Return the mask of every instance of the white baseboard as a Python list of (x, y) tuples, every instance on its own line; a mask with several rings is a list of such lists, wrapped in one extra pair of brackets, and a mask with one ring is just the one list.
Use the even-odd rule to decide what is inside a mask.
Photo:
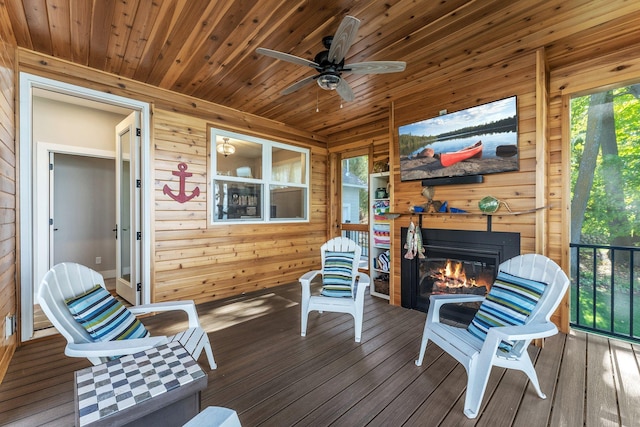
[(99, 271), (99, 273), (104, 277), (102, 278), (108, 279), (115, 278), (116, 276), (116, 272), (114, 268), (113, 270), (111, 270)]

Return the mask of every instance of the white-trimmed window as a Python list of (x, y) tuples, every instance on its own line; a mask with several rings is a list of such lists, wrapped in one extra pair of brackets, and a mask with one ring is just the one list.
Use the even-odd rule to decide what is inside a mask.
[(309, 203), (309, 150), (268, 140), (219, 130), (210, 128), (213, 201), (211, 223), (242, 223), (285, 222), (308, 221)]

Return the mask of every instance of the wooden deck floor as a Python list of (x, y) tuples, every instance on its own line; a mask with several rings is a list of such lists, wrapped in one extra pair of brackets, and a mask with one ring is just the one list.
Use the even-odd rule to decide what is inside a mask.
[[(561, 334), (547, 340), (544, 350), (530, 347), (547, 400), (539, 399), (522, 373), (494, 369), (483, 403), (482, 414), (475, 420), (467, 420), (462, 412), (466, 380), (464, 369), (436, 346), (429, 344), (423, 367), (414, 366), (426, 314), (388, 305), (386, 301), (367, 296), (362, 344), (353, 342), (353, 322), (349, 316), (331, 313), (311, 314), (307, 338), (299, 337), (299, 287), (297, 283), (229, 300), (198, 306), (201, 320), (211, 339), (219, 369), (209, 372), (208, 387), (201, 395), (202, 408), (211, 405), (231, 407), (237, 411), (243, 426), (455, 426), (640, 426), (640, 346), (583, 333)], [(72, 426), (74, 422), (73, 372), (90, 365), (87, 360), (67, 358), (63, 353), (64, 340), (59, 336), (24, 345), (17, 350), (0, 389), (0, 425), (25, 426)], [(171, 334), (184, 327), (187, 319), (165, 313), (143, 320), (152, 332)], [(204, 355), (200, 360), (202, 366), (207, 367)]]

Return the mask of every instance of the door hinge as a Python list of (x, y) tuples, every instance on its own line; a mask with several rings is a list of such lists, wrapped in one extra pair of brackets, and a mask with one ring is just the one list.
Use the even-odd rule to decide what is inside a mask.
[(139, 293), (141, 290), (141, 283), (137, 283), (136, 288)]
[(49, 225), (53, 225), (54, 221), (53, 223), (53, 218), (50, 218), (49, 221)]
[(139, 137), (141, 136), (141, 130), (140, 128), (136, 128), (136, 136)]
[(141, 180), (139, 179), (137, 180), (136, 181), (136, 188), (141, 188)]
[(136, 235), (136, 240), (141, 240), (141, 232), (137, 232)]
[(49, 163), (49, 169), (51, 172), (54, 168), (54, 167), (53, 163)]

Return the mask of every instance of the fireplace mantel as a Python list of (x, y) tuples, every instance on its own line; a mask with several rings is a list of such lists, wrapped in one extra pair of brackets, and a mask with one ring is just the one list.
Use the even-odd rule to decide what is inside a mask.
[(487, 222), (487, 232), (492, 232), (492, 223), (493, 217), (516, 216), (534, 213), (541, 210), (548, 209), (552, 209), (552, 205), (547, 205), (522, 211), (512, 212), (491, 213), (473, 212), (459, 212), (455, 213), (451, 212), (405, 212), (401, 213), (395, 212), (389, 212), (384, 215), (389, 219), (395, 219), (401, 216), (418, 216), (419, 226), (422, 227), (423, 220), (423, 216), (432, 216), (437, 217), (448, 216), (452, 218), (457, 217), (485, 217)]

